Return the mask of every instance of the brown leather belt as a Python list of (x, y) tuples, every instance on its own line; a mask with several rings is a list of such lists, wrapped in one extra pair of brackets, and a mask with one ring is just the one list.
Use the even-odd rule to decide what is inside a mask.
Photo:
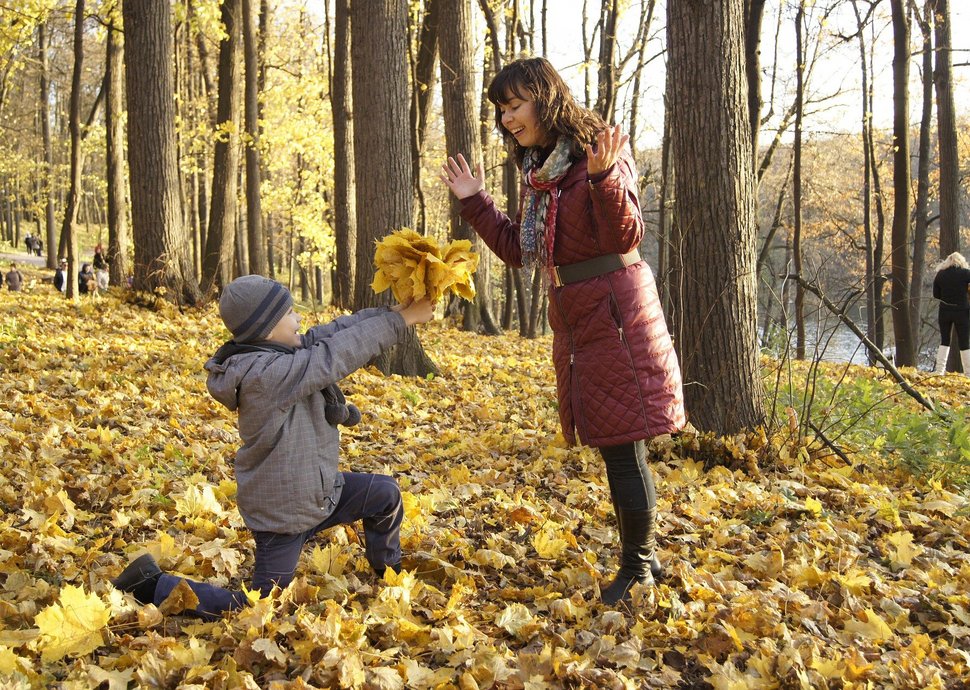
[(632, 265), (641, 261), (639, 251), (635, 249), (625, 254), (612, 254), (604, 255), (573, 264), (552, 267), (553, 280), (556, 287), (581, 281)]

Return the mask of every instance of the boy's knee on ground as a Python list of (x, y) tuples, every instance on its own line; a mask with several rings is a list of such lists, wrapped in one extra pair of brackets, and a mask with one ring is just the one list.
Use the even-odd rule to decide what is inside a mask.
[(403, 508), (402, 494), (397, 481), (392, 477), (384, 475), (376, 475), (370, 490), (369, 502), (374, 509), (373, 515), (386, 515), (394, 513)]

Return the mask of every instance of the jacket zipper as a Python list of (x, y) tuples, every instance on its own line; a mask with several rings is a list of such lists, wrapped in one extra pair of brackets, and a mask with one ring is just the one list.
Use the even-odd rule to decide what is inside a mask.
[(618, 319), (621, 321), (617, 326), (619, 337), (619, 341), (623, 344), (630, 363), (631, 370), (642, 412), (645, 425), (649, 425), (649, 420), (644, 399), (637, 375), (637, 370), (632, 351), (629, 342), (624, 339), (622, 320), (622, 313), (615, 295), (612, 280), (607, 276), (610, 287), (610, 298), (617, 308)]
[(550, 287), (555, 298), (556, 306), (559, 311), (562, 322), (567, 325), (566, 331), (569, 337), (570, 355), (569, 363), (570, 389), (570, 404), (572, 409), (573, 425), (577, 436), (583, 441), (587, 438), (585, 419), (581, 402), (580, 387), (575, 367), (575, 348), (572, 329), (568, 327), (568, 322), (565, 318), (561, 305), (559, 291), (554, 285)]

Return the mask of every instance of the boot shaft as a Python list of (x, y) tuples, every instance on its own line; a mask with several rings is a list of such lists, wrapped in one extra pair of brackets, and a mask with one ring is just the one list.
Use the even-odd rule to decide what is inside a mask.
[(946, 371), (946, 366), (949, 353), (949, 346), (944, 346), (940, 345), (938, 349), (934, 373), (939, 374), (944, 374)]

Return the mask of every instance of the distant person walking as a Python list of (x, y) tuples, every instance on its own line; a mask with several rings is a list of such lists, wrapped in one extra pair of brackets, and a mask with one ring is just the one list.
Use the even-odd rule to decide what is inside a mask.
[(24, 279), (23, 276), (17, 267), (16, 263), (11, 263), (10, 269), (6, 274), (5, 279), (9, 291), (21, 291)]
[(940, 374), (945, 373), (951, 342), (951, 331), (956, 328), (964, 375), (970, 376), (970, 293), (970, 268), (965, 257), (958, 252), (954, 252), (939, 264), (934, 281), (933, 296), (940, 301), (939, 310), (939, 324), (941, 336), (941, 344), (938, 349), (935, 373)]

